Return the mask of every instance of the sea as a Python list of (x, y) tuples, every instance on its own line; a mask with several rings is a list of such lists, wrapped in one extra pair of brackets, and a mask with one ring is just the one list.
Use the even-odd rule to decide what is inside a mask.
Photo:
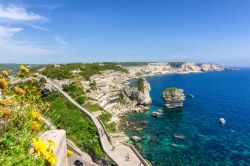
[[(175, 74), (147, 77), (146, 80), (150, 83), (151, 87), (150, 94), (153, 102), (150, 106), (150, 110), (144, 113), (135, 113), (129, 114), (129, 121), (135, 124), (124, 132), (129, 136), (139, 136), (144, 139), (136, 144), (132, 142), (146, 160), (150, 161), (155, 166), (215, 166), (245, 166), (250, 165), (250, 68), (241, 68), (240, 70), (217, 72), (212, 72), (189, 74)], [(176, 109), (169, 109), (165, 108), (162, 95), (164, 88), (175, 87), (182, 88), (186, 96), (183, 107)], [(161, 117), (151, 117), (151, 113), (160, 109), (164, 111)], [(219, 120), (222, 116), (226, 121), (225, 125), (220, 124)], [(136, 128), (144, 128), (139, 133)], [(193, 97), (187, 95), (192, 93)]]

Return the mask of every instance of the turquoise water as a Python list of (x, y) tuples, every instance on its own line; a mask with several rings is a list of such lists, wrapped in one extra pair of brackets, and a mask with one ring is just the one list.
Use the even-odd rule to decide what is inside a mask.
[[(151, 85), (151, 95), (153, 103), (149, 112), (129, 115), (129, 120), (136, 124), (125, 132), (130, 136), (136, 135), (143, 137), (143, 141), (135, 144), (141, 150), (141, 154), (154, 165), (158, 166), (177, 165), (202, 165), (228, 165), (237, 166), (250, 165), (250, 69), (242, 69), (239, 71), (213, 72), (196, 74), (174, 75), (157, 76), (147, 78)], [(184, 89), (186, 95), (190, 93), (194, 95), (193, 99), (186, 97), (183, 108), (179, 109), (165, 109), (163, 103), (161, 96), (162, 92), (166, 87), (178, 87)], [(162, 108), (164, 112), (162, 116), (158, 118), (151, 117), (150, 113)], [(219, 125), (219, 118), (223, 116), (226, 120), (226, 125)], [(143, 127), (144, 129), (141, 133), (134, 130), (138, 127)], [(184, 139), (174, 137), (174, 134), (184, 136)], [(141, 124), (142, 121), (147, 121), (147, 124)]]

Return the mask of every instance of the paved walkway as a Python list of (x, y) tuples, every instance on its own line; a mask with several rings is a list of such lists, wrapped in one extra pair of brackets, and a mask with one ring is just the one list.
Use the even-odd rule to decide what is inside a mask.
[[(143, 165), (140, 160), (134, 152), (129, 147), (124, 145), (125, 144), (120, 144), (115, 146), (115, 150), (111, 151), (113, 146), (109, 141), (108, 137), (104, 131), (105, 131), (103, 127), (99, 121), (96, 116), (89, 111), (84, 108), (80, 105), (74, 100), (66, 93), (60, 88), (51, 81), (51, 80), (44, 76), (41, 76), (46, 79), (47, 82), (55, 88), (62, 94), (71, 102), (76, 106), (83, 112), (89, 116), (92, 120), (99, 131), (99, 135), (102, 147), (103, 147), (103, 149), (109, 157), (113, 160), (120, 166), (143, 166)], [(126, 161), (126, 157), (129, 153), (129, 159), (130, 160)], [(102, 135), (99, 129), (101, 129), (103, 134)]]

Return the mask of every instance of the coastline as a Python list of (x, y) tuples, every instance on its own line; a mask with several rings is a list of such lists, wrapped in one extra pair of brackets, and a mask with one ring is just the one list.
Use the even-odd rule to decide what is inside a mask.
[[(127, 106), (120, 109), (116, 109), (116, 113), (114, 114), (112, 114), (111, 122), (115, 122), (116, 126), (116, 128), (119, 128), (118, 132), (112, 133), (110, 133), (112, 139), (115, 139), (114, 142), (121, 141), (122, 139), (122, 142), (126, 142), (131, 139), (124, 133), (126, 127), (127, 127), (131, 126), (129, 125), (126, 117), (127, 117), (129, 113), (137, 112), (133, 110), (138, 109), (138, 106), (134, 105), (133, 106), (129, 105), (131, 106)], [(223, 69), (207, 71), (187, 71), (181, 72), (183, 71), (164, 72), (159, 72), (150, 74), (138, 75), (131, 75), (131, 72), (129, 72), (129, 77), (125, 77), (123, 78), (128, 78), (122, 81), (121, 84), (125, 84), (125, 88), (130, 86), (128, 85), (132, 82), (130, 81), (136, 80), (140, 78), (145, 78), (161, 76), (167, 75), (182, 74), (196, 74), (210, 72), (220, 72), (225, 71), (227, 70), (223, 68)], [(113, 112), (103, 107), (101, 107), (107, 111), (112, 113)], [(118, 90), (122, 91), (124, 87), (124, 86), (120, 86), (120, 89)], [(116, 139), (118, 133), (119, 135), (118, 139), (117, 137)], [(148, 105), (144, 105), (146, 106), (150, 106), (150, 104)]]
[[(206, 166), (205, 161), (208, 163), (220, 163), (219, 166), (228, 163), (247, 163), (248, 159), (239, 159), (237, 156), (245, 157), (244, 152), (249, 152), (249, 144), (246, 140), (248, 136), (245, 134), (250, 128), (240, 130), (245, 125), (237, 123), (239, 118), (247, 125), (249, 114), (249, 104), (243, 105), (241, 104), (247, 101), (249, 97), (240, 101), (238, 96), (247, 96), (249, 89), (246, 83), (249, 82), (249, 71), (243, 71), (217, 72), (211, 72), (199, 74), (164, 76), (160, 78), (150, 78), (149, 81), (152, 85), (152, 98), (154, 102), (149, 112), (142, 114), (130, 114), (129, 119), (132, 123), (131, 127), (124, 133), (130, 137), (135, 136), (143, 137), (143, 140), (135, 143), (139, 148), (144, 157), (157, 165), (170, 164), (178, 165), (182, 163), (185, 165), (192, 165), (196, 162)], [(183, 108), (174, 110), (164, 109), (164, 105), (160, 98), (160, 94), (164, 88), (173, 85), (186, 89), (185, 94), (193, 93), (195, 97), (187, 99)], [(152, 117), (151, 113), (159, 109), (163, 109), (164, 113), (162, 117), (156, 118)], [(137, 122), (147, 120), (148, 123), (143, 131), (138, 132), (136, 128), (145, 126)], [(224, 125), (220, 125), (219, 118), (223, 115), (228, 122)], [(160, 160), (160, 154), (166, 158), (166, 160)], [(234, 89), (239, 83), (243, 86), (239, 88)], [(228, 153), (220, 153), (225, 150)], [(205, 160), (198, 160), (203, 157)], [(238, 108), (242, 108), (241, 112)], [(230, 142), (226, 141), (230, 138)], [(239, 78), (239, 81), (234, 79)], [(231, 102), (232, 98), (235, 101)], [(183, 138), (178, 137), (183, 135)], [(238, 149), (240, 145), (241, 149)]]

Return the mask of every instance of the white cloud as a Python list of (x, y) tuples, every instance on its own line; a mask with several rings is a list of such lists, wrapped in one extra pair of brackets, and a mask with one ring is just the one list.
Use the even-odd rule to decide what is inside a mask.
[(43, 63), (47, 62), (52, 61), (54, 60), (56, 63), (56, 59), (58, 60), (60, 56), (65, 54), (65, 52), (64, 48), (61, 48), (53, 46), (49, 47), (42, 44), (44, 43), (38, 43), (33, 41), (27, 40), (17, 41), (11, 38), (4, 40), (0, 40), (0, 62), (13, 63), (35, 63), (33, 62), (39, 63)]
[(0, 19), (12, 20), (21, 21), (27, 21), (38, 20), (42, 20), (46, 18), (44, 17), (39, 15), (32, 12), (27, 12), (25, 8), (20, 7), (13, 5), (8, 6), (4, 6), (0, 4)]
[(30, 24), (28, 25), (35, 29), (47, 32), (52, 31), (50, 29), (40, 26), (34, 24)]
[(9, 38), (13, 36), (17, 33), (22, 31), (24, 29), (20, 28), (14, 27), (16, 28), (9, 27), (5, 27), (0, 25), (0, 39)]
[[(15, 35), (25, 30), (25, 26), (28, 26), (38, 30), (45, 31), (52, 31), (49, 29), (32, 23), (34, 22), (32, 21), (48, 19), (38, 14), (25, 10), (27, 9), (14, 5), (10, 5), (4, 6), (0, 4), (0, 23), (3, 23), (2, 25), (0, 24), (0, 62), (24, 63), (25, 62), (44, 62), (48, 61), (52, 58), (58, 59), (59, 55), (66, 54), (63, 46), (67, 43), (61, 37), (57, 37), (54, 42), (52, 42), (48, 45), (46, 41), (39, 41), (39, 42), (32, 40), (32, 36), (29, 36), (26, 32), (24, 36), (17, 36)], [(58, 46), (58, 43), (62, 45)]]
[(67, 42), (60, 36), (56, 36), (55, 39), (56, 42), (63, 45), (67, 44)]

